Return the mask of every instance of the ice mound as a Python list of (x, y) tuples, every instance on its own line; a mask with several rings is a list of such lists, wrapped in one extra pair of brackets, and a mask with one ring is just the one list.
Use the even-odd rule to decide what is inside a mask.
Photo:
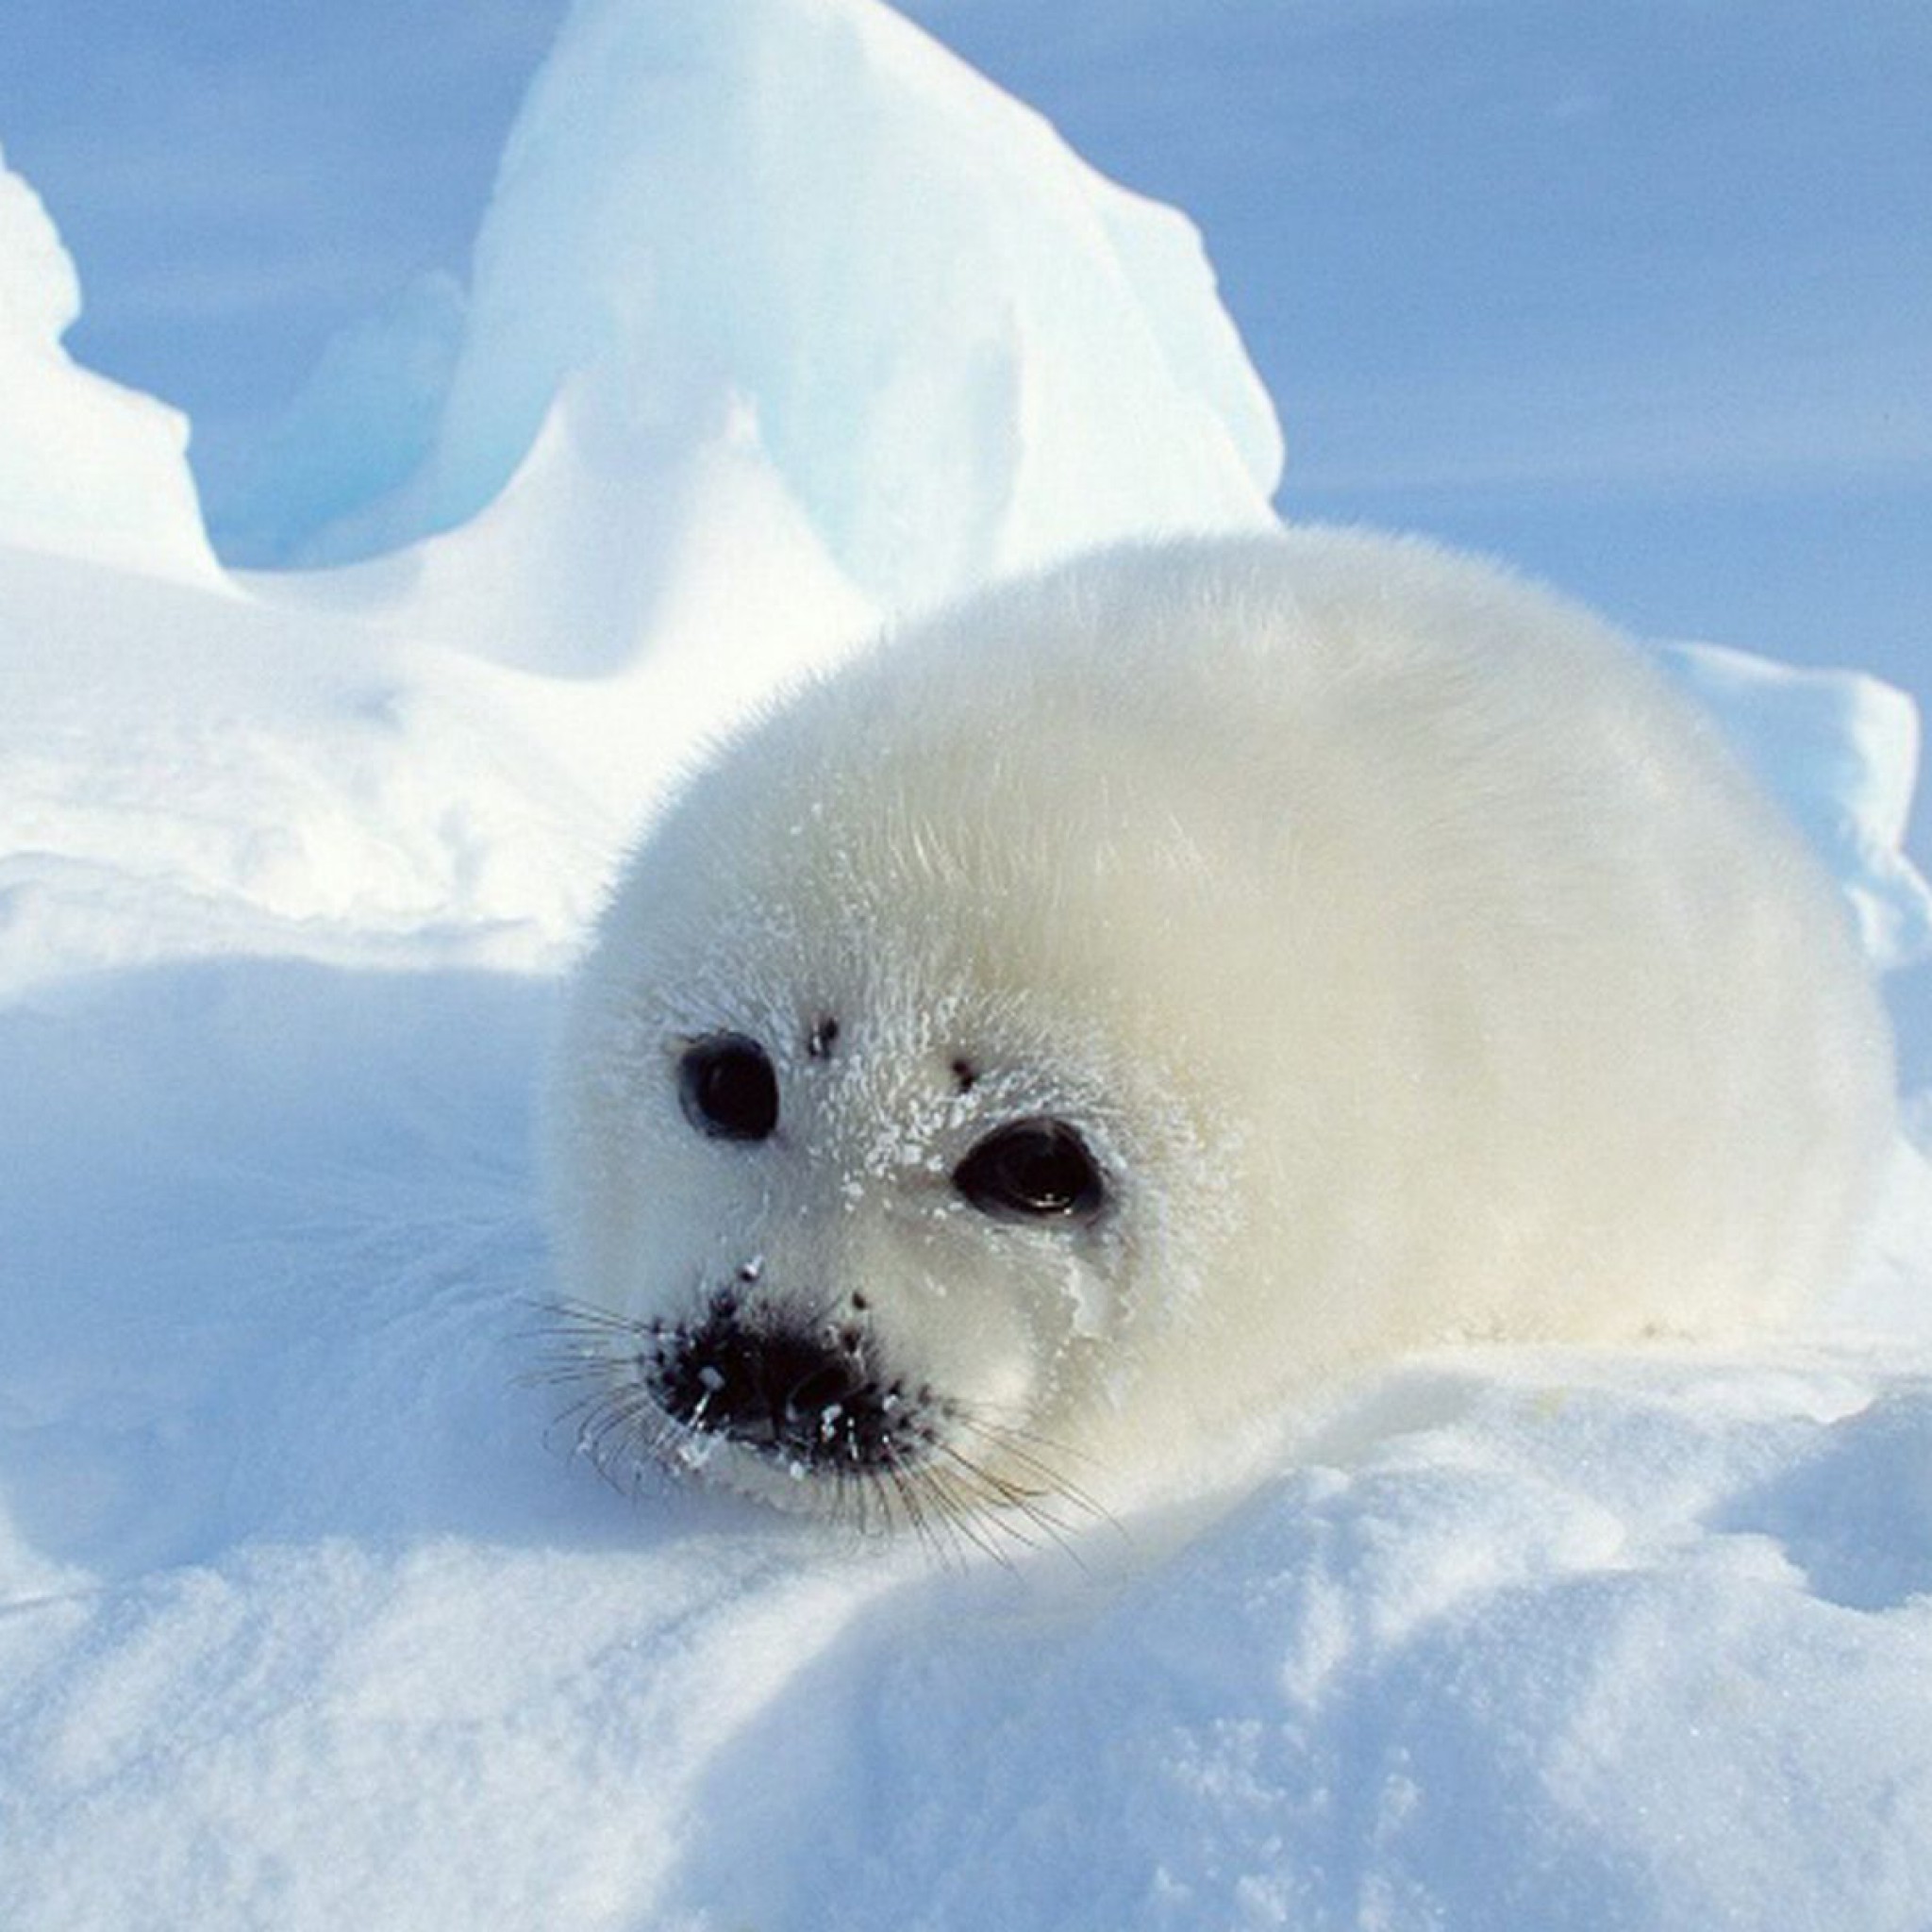
[(81, 312), (80, 289), (74, 264), (38, 195), (0, 157), (0, 542), (108, 562), (158, 575), (210, 582), (219, 576), (186, 460), (188, 427), (186, 418), (154, 399), (121, 387), (73, 363), (60, 340)]
[(1662, 661), (1683, 688), (1717, 718), (1726, 737), (1807, 836), (1847, 894), (1868, 956), (1879, 971), (1892, 971), (1932, 955), (1932, 891), (1903, 851), (1919, 774), (1922, 726), (1911, 696), (1866, 673), (1794, 669), (1737, 649), (1702, 642), (1663, 646)]
[(327, 342), (316, 365), (253, 455), (246, 475), (231, 488), (229, 500), (210, 502), (208, 522), (224, 560), (240, 567), (286, 563), (292, 532), (312, 532), (347, 517), (403, 486), (421, 464), (433, 440), (461, 340), (467, 305), (462, 284), (444, 271), (421, 275), (385, 307), (343, 328)]
[[(1109, 184), (1070, 151), (1051, 127), (875, 0), (580, 0), (518, 117), (477, 241), (459, 347), (424, 458), (399, 489), (382, 491), (398, 445), (369, 334), (337, 358), (357, 376), (327, 387), (347, 422), (307, 403), (308, 428), (283, 450), (280, 474), (295, 478), (300, 442), (374, 449), (370, 503), (328, 513), (291, 482), (251, 511), (256, 557), (332, 562), (420, 544), (421, 565), (375, 591), (439, 631), (489, 645), (492, 628), (442, 591), (464, 569), (439, 570), (437, 542), (490, 508), (497, 550), (519, 549), (517, 525), (581, 531), (569, 619), (554, 641), (575, 663), (623, 655), (666, 578), (659, 550), (691, 470), (724, 448), (824, 552), (822, 574), (880, 610), (920, 606), (1000, 573), (1132, 531), (1266, 523), (1282, 456), (1278, 426), (1186, 219)], [(396, 329), (393, 351), (428, 370), (421, 326)], [(450, 312), (425, 300), (413, 311), (432, 348)], [(508, 654), (547, 662), (551, 646), (523, 638)], [(532, 624), (548, 597), (507, 592)], [(378, 419), (355, 433), (363, 403)]]

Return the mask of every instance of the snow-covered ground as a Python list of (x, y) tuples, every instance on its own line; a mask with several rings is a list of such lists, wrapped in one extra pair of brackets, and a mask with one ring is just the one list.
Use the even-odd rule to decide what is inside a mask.
[[(1104, 1928), (1839, 1928), (1918, 1932), (1932, 1924), (1932, 1170), (1907, 1140), (1857, 1277), (1788, 1336), (1641, 1352), (1462, 1351), (1405, 1364), (1306, 1419), (1267, 1483), (998, 1567), (838, 1543), (714, 1495), (618, 1496), (594, 1479), (524, 1373), (545, 1268), (528, 1163), (529, 1096), (562, 971), (629, 826), (709, 731), (884, 615), (1017, 563), (1129, 529), (1264, 518), (1279, 438), (1189, 227), (1094, 177), (1045, 127), (872, 0), (585, 0), (513, 136), (468, 290), (430, 286), (341, 346), (289, 422), (257, 527), (306, 572), (226, 575), (207, 550), (173, 417), (65, 358), (75, 274), (26, 184), (0, 173), (0, 1925), (25, 1932), (118, 1927)], [(1898, 849), (1917, 765), (1917, 715), (1901, 692), (1700, 646), (1671, 654), (1844, 880), (1875, 961), (1904, 966), (1932, 935), (1924, 887)], [(1906, 1112), (1932, 1145), (1932, 1093)]]

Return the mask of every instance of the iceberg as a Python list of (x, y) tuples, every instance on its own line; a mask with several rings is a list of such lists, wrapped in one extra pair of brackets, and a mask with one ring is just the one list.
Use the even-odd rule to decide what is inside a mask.
[(1919, 712), (1909, 694), (1866, 673), (1791, 668), (1728, 646), (1683, 641), (1662, 647), (1661, 660), (1684, 690), (1718, 719), (1728, 740), (1807, 837), (1840, 883), (1853, 910), (1867, 955), (1880, 972), (1893, 972), (1932, 956), (1932, 891), (1904, 852), (1922, 752)]
[(155, 399), (125, 388), (75, 364), (60, 341), (81, 311), (76, 270), (40, 198), (0, 155), (0, 541), (26, 549), (92, 559), (158, 576), (210, 583), (220, 580), (187, 461), (187, 419)]
[[(395, 453), (397, 388), (422, 402), (424, 316), (449, 323), (450, 306), (419, 299), (392, 339), (417, 387), (375, 379), (366, 332), (336, 358), (354, 375), (310, 392), (284, 429), (272, 495), (247, 508), (258, 557), (330, 564), (413, 548), (371, 594), (405, 622), (526, 661), (618, 662), (650, 626), (691, 477), (727, 461), (781, 523), (808, 533), (824, 555), (818, 576), (882, 613), (918, 608), (999, 574), (1129, 533), (1267, 524), (1283, 452), (1275, 413), (1216, 293), (1201, 239), (1181, 214), (1117, 188), (1077, 158), (1052, 128), (876, 0), (579, 0), (515, 124), (479, 234), (448, 382), (420, 461), (402, 483), (321, 518), (299, 456), (311, 446), (340, 481), (343, 447)], [(454, 586), (475, 583), (475, 545), (443, 565), (437, 546), (487, 513), (495, 553), (521, 552), (480, 610)], [(569, 619), (544, 623), (554, 596)]]
[(306, 533), (342, 520), (403, 485), (421, 463), (433, 439), (462, 335), (467, 296), (455, 275), (439, 270), (417, 276), (384, 308), (357, 320), (329, 340), (314, 368), (258, 444), (228, 500), (210, 502), (208, 515), (218, 552), (230, 566), (271, 568), (290, 562), (291, 532)]

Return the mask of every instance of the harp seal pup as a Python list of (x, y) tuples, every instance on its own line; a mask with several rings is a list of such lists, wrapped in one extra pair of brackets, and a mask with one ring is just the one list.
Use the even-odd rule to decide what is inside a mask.
[(569, 997), (547, 1112), (563, 1373), (581, 1377), (581, 1441), (609, 1470), (668, 1460), (758, 1496), (874, 1527), (1057, 1524), (1069, 1494), (1125, 1505), (1224, 1474), (1243, 1439), (1400, 1349), (1458, 1338), (1593, 1339), (1703, 1329), (1790, 1307), (1840, 1267), (1890, 1127), (1890, 1037), (1834, 888), (1714, 737), (1623, 639), (1584, 610), (1487, 565), (1416, 541), (1307, 527), (1262, 537), (1163, 542), (1094, 554), (923, 622), (775, 705), (691, 775), (628, 860)]

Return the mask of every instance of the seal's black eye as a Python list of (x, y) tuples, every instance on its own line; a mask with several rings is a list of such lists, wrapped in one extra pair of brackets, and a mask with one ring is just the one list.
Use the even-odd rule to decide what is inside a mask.
[(698, 1130), (713, 1138), (756, 1141), (769, 1137), (775, 1128), (780, 1105), (775, 1073), (766, 1053), (756, 1041), (741, 1035), (723, 1033), (698, 1040), (686, 1050), (679, 1064), (680, 1097), (686, 1116)]
[(954, 1172), (953, 1180), (961, 1194), (977, 1209), (999, 1218), (1064, 1218), (1091, 1220), (1104, 1205), (1106, 1191), (1098, 1166), (1076, 1130), (1052, 1118), (1013, 1122), (989, 1135), (978, 1143)]

